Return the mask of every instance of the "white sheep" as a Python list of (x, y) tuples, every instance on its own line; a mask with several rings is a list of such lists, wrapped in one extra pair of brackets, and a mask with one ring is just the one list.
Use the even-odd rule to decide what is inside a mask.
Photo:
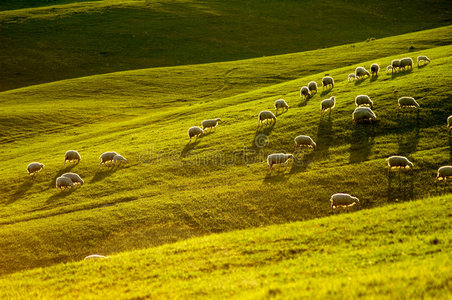
[(363, 67), (357, 67), (355, 70), (355, 75), (358, 80), (365, 76), (370, 76), (370, 73)]
[(356, 80), (356, 75), (353, 73), (352, 73), (348, 75), (348, 80), (349, 82), (355, 80)]
[(318, 87), (316, 82), (314, 81), (310, 81), (308, 84), (309, 91), (312, 93), (310, 94), (317, 93)]
[(370, 106), (371, 109), (373, 109), (373, 103), (369, 96), (365, 95), (357, 95), (355, 99), (355, 103), (356, 107), (359, 107), (363, 105), (366, 106)]
[(304, 135), (300, 135), (296, 137), (295, 136), (294, 142), (295, 140), (295, 146), (297, 149), (301, 147), (311, 148), (314, 149), (316, 148), (316, 144), (311, 137)]
[(202, 121), (201, 125), (203, 130), (207, 130), (205, 129), (210, 128), (210, 130), (215, 129), (219, 122), (221, 122), (221, 119), (219, 118), (215, 118), (217, 119), (211, 119)]
[(333, 211), (338, 207), (343, 207), (345, 208), (353, 206), (360, 203), (358, 198), (345, 193), (337, 193), (332, 195), (330, 199), (332, 212)]
[(418, 110), (420, 106), (417, 102), (413, 97), (402, 97), (398, 99), (398, 110), (406, 111), (407, 110), (413, 110), (417, 111)]
[(403, 156), (392, 156), (386, 159), (388, 166), (388, 172), (392, 170), (393, 168), (406, 169), (412, 169), (414, 166), (414, 164), (405, 157)]
[(321, 111), (322, 115), (326, 110), (329, 110), (329, 113), (331, 113), (331, 111), (335, 106), (336, 101), (334, 96), (331, 97), (327, 99), (323, 100), (322, 99), (321, 106)]
[(447, 178), (452, 177), (452, 166), (442, 166), (438, 169), (437, 174), (436, 181), (444, 180), (445, 183), (447, 180)]
[(267, 163), (270, 169), (274, 168), (273, 167), (273, 165), (277, 165), (281, 166), (282, 165), (286, 166), (286, 164), (289, 159), (293, 159), (293, 155), (291, 154), (279, 153), (276, 153), (268, 155), (267, 159)]
[(412, 69), (413, 65), (413, 60), (409, 57), (407, 57), (400, 60), (400, 69), (404, 69), (408, 67)]
[(113, 157), (113, 161), (115, 166), (120, 164), (124, 162), (125, 163), (127, 163), (127, 159), (122, 156), (118, 154)]
[(83, 180), (78, 174), (74, 173), (65, 173), (60, 176), (65, 177), (66, 177), (70, 179), (75, 184), (79, 184), (80, 186), (84, 184), (84, 182)]
[(370, 68), (372, 76), (373, 76), (375, 75), (373, 74), (378, 75), (379, 69), (380, 71), (380, 66), (378, 64), (374, 63), (372, 64), (371, 64)]
[(71, 179), (67, 177), (61, 176), (56, 179), (56, 188), (62, 189), (63, 188), (74, 188), (74, 185)]
[(422, 60), (423, 61), (425, 65), (427, 61), (429, 63), (430, 63), (430, 59), (426, 56), (418, 56), (417, 59), (417, 65), (419, 68), (419, 64)]
[(397, 60), (393, 60), (391, 63), (392, 67), (392, 72), (397, 71), (398, 68), (400, 68), (400, 60), (396, 59)]
[(99, 157), (100, 161), (100, 167), (103, 163), (105, 166), (107, 162), (112, 162), (115, 155), (117, 155), (117, 153), (115, 152), (105, 152)]
[(311, 94), (309, 88), (305, 86), (303, 86), (300, 90), (300, 97), (305, 99), (311, 96)]
[(322, 84), (323, 90), (325, 87), (329, 87), (331, 84), (331, 88), (334, 88), (334, 80), (333, 78), (329, 76), (325, 76), (322, 80)]
[(204, 131), (198, 126), (191, 126), (188, 131), (189, 141), (191, 142), (192, 137), (196, 137), (196, 139), (203, 134)]
[(34, 175), (34, 174), (39, 172), (43, 169), (45, 165), (41, 163), (37, 162), (33, 162), (28, 164), (27, 169), (29, 175)]
[(289, 107), (285, 100), (283, 99), (279, 99), (275, 101), (274, 106), (276, 110), (276, 114), (277, 114), (279, 109), (281, 108), (284, 113), (284, 109), (285, 110), (287, 111)]
[(392, 73), (393, 69), (393, 66), (392, 65), (388, 65), (386, 68), (386, 73), (388, 74), (390, 70)]
[(269, 120), (271, 124), (274, 121), (276, 124), (276, 116), (270, 111), (262, 111), (259, 113), (258, 120), (258, 126), (262, 125), (261, 124), (264, 126), (264, 121)]
[(107, 256), (97, 254), (94, 254), (87, 256), (83, 259), (86, 260), (104, 259), (109, 257)]
[(447, 119), (447, 124), (448, 130), (452, 129), (452, 115), (450, 115)]
[(81, 157), (77, 150), (67, 150), (65, 154), (65, 158), (64, 163), (66, 163), (66, 161), (69, 161), (69, 163), (73, 161), (77, 161), (77, 163), (79, 163), (81, 159)]
[(376, 121), (376, 116), (374, 112), (368, 107), (357, 107), (352, 114), (352, 120), (354, 125), (355, 125), (360, 122), (369, 122)]

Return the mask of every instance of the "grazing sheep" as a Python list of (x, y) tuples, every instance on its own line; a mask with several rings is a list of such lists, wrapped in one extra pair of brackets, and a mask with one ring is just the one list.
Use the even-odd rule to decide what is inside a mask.
[(207, 130), (205, 129), (210, 128), (210, 130), (215, 129), (218, 124), (221, 120), (220, 118), (218, 118), (214, 119), (206, 120), (202, 121), (201, 125), (203, 130)]
[(113, 161), (115, 165), (115, 166), (121, 164), (122, 162), (127, 163), (127, 159), (126, 159), (122, 156), (118, 154), (113, 157)]
[(264, 126), (264, 121), (269, 120), (271, 124), (274, 121), (276, 124), (276, 116), (270, 111), (262, 111), (259, 113), (258, 120), (258, 126), (262, 125), (261, 124)]
[(392, 68), (392, 72), (397, 71), (398, 68), (400, 68), (400, 60), (394, 60), (391, 62)]
[(297, 149), (301, 147), (311, 148), (314, 149), (316, 148), (316, 144), (311, 137), (304, 135), (300, 135), (296, 137), (295, 137), (294, 141)]
[(27, 170), (29, 175), (34, 175), (34, 174), (39, 172), (43, 169), (45, 165), (41, 163), (37, 162), (33, 162), (29, 164), (28, 163)]
[(97, 254), (94, 254), (87, 256), (83, 259), (85, 260), (89, 260), (102, 259), (107, 258), (109, 257)]
[(390, 70), (392, 73), (393, 67), (392, 65), (388, 65), (386, 68), (386, 73), (388, 74)]
[(353, 73), (352, 73), (348, 75), (348, 80), (349, 82), (353, 80), (356, 80), (356, 75)]
[(388, 172), (392, 170), (394, 168), (404, 169), (408, 168), (410, 169), (414, 167), (413, 163), (409, 161), (406, 157), (402, 156), (392, 156), (386, 159), (386, 160), (388, 164)]
[(75, 173), (65, 173), (61, 176), (64, 177), (66, 177), (70, 179), (75, 184), (79, 184), (80, 186), (84, 184), (84, 182), (82, 178), (79, 175)]
[(310, 90), (311, 94), (317, 93), (318, 87), (316, 82), (314, 81), (310, 81), (308, 84), (309, 92)]
[(374, 112), (368, 107), (357, 107), (354, 111), (352, 115), (353, 126), (360, 122), (369, 122), (376, 121), (376, 116)]
[(331, 113), (331, 111), (335, 106), (335, 97), (333, 96), (327, 99), (323, 100), (322, 99), (321, 106), (321, 111), (322, 115), (326, 110), (329, 110), (329, 113)]
[(425, 65), (427, 61), (429, 63), (430, 63), (430, 59), (426, 56), (418, 56), (417, 59), (417, 65), (419, 68), (419, 64), (422, 60), (423, 61)]
[(447, 120), (447, 124), (448, 130), (452, 129), (452, 115), (448, 117)]
[(271, 170), (273, 167), (273, 165), (282, 165), (286, 166), (286, 164), (289, 159), (293, 159), (293, 155), (291, 154), (279, 153), (276, 153), (268, 155), (267, 160), (268, 165)]
[(380, 71), (380, 66), (378, 64), (374, 63), (370, 66), (372, 76), (373, 76), (375, 75), (373, 74), (378, 75), (379, 69)]
[(357, 95), (355, 99), (355, 103), (356, 107), (361, 107), (359, 106), (365, 105), (370, 106), (371, 109), (373, 109), (373, 103), (369, 96), (365, 95)]
[(278, 109), (280, 109), (281, 108), (284, 113), (284, 108), (287, 111), (289, 107), (285, 100), (283, 99), (279, 99), (275, 101), (274, 105), (276, 110), (276, 115), (278, 111)]
[(75, 150), (67, 150), (65, 154), (65, 158), (64, 163), (66, 163), (66, 161), (72, 162), (73, 161), (77, 161), (77, 163), (79, 163), (81, 159), (81, 157), (79, 153)]
[(398, 99), (398, 110), (400, 111), (413, 110), (417, 111), (418, 110), (420, 106), (413, 97), (402, 97)]
[(331, 84), (331, 88), (334, 88), (334, 79), (332, 77), (328, 76), (327, 76), (322, 79), (322, 84), (323, 90), (325, 87), (329, 87)]
[(343, 207), (345, 208), (353, 206), (360, 203), (358, 198), (345, 193), (337, 193), (332, 195), (330, 199), (332, 212), (333, 211), (338, 207)]
[(74, 185), (71, 179), (71, 178), (66, 177), (62, 176), (56, 179), (56, 188), (62, 189), (63, 188), (74, 188)]
[(105, 152), (99, 157), (100, 161), (100, 167), (103, 163), (105, 166), (107, 162), (112, 162), (115, 155), (117, 155), (117, 153), (115, 152)]
[(193, 126), (189, 128), (188, 133), (190, 141), (191, 142), (192, 137), (196, 136), (196, 140), (198, 137), (198, 136), (202, 135), (204, 131), (200, 127), (196, 126)]
[(355, 70), (355, 75), (358, 80), (365, 76), (370, 76), (370, 73), (363, 67), (357, 67)]
[(442, 166), (438, 169), (437, 173), (436, 182), (441, 181), (439, 180), (444, 180), (445, 183), (447, 180), (447, 178), (452, 177), (452, 166)]
[(306, 98), (311, 96), (311, 94), (309, 88), (305, 86), (303, 86), (300, 90), (300, 97), (306, 99)]
[(400, 60), (400, 69), (404, 69), (408, 67), (412, 69), (413, 65), (413, 60), (409, 57), (405, 58), (404, 58)]

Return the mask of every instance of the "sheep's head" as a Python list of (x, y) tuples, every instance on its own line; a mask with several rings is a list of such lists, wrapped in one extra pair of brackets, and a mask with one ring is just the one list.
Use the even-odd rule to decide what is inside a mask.
[(221, 122), (221, 119), (219, 118), (216, 119), (217, 122)]

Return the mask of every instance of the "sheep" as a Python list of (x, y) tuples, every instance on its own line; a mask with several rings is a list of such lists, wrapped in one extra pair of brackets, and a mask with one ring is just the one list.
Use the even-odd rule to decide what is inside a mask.
[(68, 188), (74, 188), (74, 185), (71, 179), (72, 178), (61, 176), (56, 179), (56, 187), (57, 189)]
[(121, 164), (122, 162), (127, 163), (127, 159), (122, 156), (118, 154), (113, 157), (113, 161), (115, 166)]
[(452, 129), (452, 115), (450, 115), (447, 119), (447, 124), (448, 130)]
[(442, 180), (446, 183), (447, 182), (447, 178), (452, 177), (452, 166), (442, 166), (438, 169), (437, 173), (436, 182)]
[(275, 101), (274, 106), (276, 110), (276, 114), (278, 113), (278, 109), (280, 109), (281, 108), (284, 113), (284, 109), (288, 110), (289, 106), (288, 105), (284, 99), (279, 99)]
[(392, 68), (392, 72), (393, 72), (399, 68), (400, 68), (400, 60), (396, 60), (398, 59), (394, 60), (391, 63)]
[(39, 172), (43, 169), (45, 165), (41, 163), (37, 162), (33, 162), (28, 164), (27, 169), (29, 175), (34, 175), (34, 174)]
[(309, 92), (310, 90), (311, 94), (317, 93), (318, 87), (316, 82), (314, 81), (310, 81), (308, 84)]
[(83, 180), (78, 174), (74, 173), (65, 173), (60, 176), (65, 177), (66, 177), (70, 179), (75, 184), (79, 184), (80, 186), (84, 184), (84, 182)]
[(371, 122), (376, 121), (376, 116), (374, 112), (368, 107), (357, 107), (352, 114), (352, 117), (353, 125), (355, 125), (360, 122), (367, 122), (365, 121)]
[(330, 199), (331, 205), (331, 210), (333, 211), (338, 207), (343, 207), (345, 208), (353, 206), (357, 204), (359, 205), (359, 200), (358, 198), (345, 193), (337, 193), (332, 195)]
[(402, 97), (398, 99), (398, 111), (414, 110), (416, 111), (418, 110), (420, 106), (414, 98), (410, 97)]
[(99, 157), (100, 161), (100, 165), (101, 167), (103, 163), (105, 166), (107, 162), (112, 162), (115, 155), (117, 155), (117, 153), (115, 152), (105, 152)]
[(65, 165), (66, 161), (69, 161), (69, 163), (73, 161), (77, 161), (77, 163), (79, 163), (81, 159), (81, 157), (77, 150), (68, 150), (67, 152), (66, 150), (64, 163)]
[(370, 76), (370, 73), (363, 67), (357, 67), (355, 70), (355, 75), (358, 80), (365, 76)]
[(189, 128), (188, 133), (189, 138), (189, 142), (191, 142), (192, 137), (196, 136), (196, 139), (203, 134), (204, 131), (198, 126), (193, 126)]
[(86, 260), (102, 259), (107, 258), (109, 257), (107, 256), (97, 254), (94, 254), (87, 256), (83, 259)]
[(276, 124), (276, 116), (270, 111), (262, 111), (259, 113), (258, 120), (258, 127), (262, 124), (264, 127), (264, 121), (269, 120), (270, 120), (271, 124), (274, 121)]
[(276, 153), (268, 155), (267, 159), (267, 163), (270, 169), (274, 168), (273, 167), (273, 165), (282, 165), (286, 166), (286, 164), (289, 159), (293, 159), (293, 155), (291, 154), (279, 153)]
[(400, 69), (406, 69), (404, 68), (408, 67), (412, 69), (413, 64), (413, 60), (409, 57), (405, 58), (404, 58), (400, 60)]
[(386, 68), (386, 74), (387, 74), (391, 71), (392, 71), (393, 68), (392, 65), (388, 65)]
[(367, 105), (370, 106), (371, 109), (373, 109), (373, 103), (369, 96), (365, 95), (357, 95), (355, 99), (355, 103), (356, 107), (359, 107), (363, 105)]
[(352, 73), (348, 75), (348, 80), (349, 82), (353, 80), (356, 80), (356, 75), (353, 73)]
[(331, 111), (335, 106), (335, 97), (333, 96), (327, 99), (323, 100), (322, 99), (321, 106), (321, 114), (322, 114), (327, 110), (329, 110), (329, 113), (331, 113)]
[(378, 64), (374, 63), (372, 64), (371, 64), (370, 68), (372, 76), (375, 74), (376, 75), (378, 75), (379, 69), (380, 71), (380, 66)]
[(219, 118), (215, 118), (217, 119), (211, 119), (202, 121), (201, 125), (203, 130), (207, 131), (207, 128), (210, 128), (210, 130), (215, 129), (219, 122), (221, 122), (221, 119)]
[(426, 56), (418, 56), (417, 59), (417, 65), (419, 68), (419, 64), (422, 60), (423, 61), (425, 66), (426, 62), (430, 63), (430, 59)]
[(300, 97), (305, 99), (311, 96), (311, 94), (309, 88), (305, 86), (303, 86), (300, 90)]
[(296, 137), (295, 136), (294, 142), (295, 140), (295, 146), (297, 149), (301, 147), (311, 148), (314, 149), (316, 148), (316, 144), (311, 137), (304, 135), (300, 135)]
[(393, 168), (406, 169), (412, 169), (414, 166), (414, 164), (405, 157), (403, 156), (392, 156), (386, 159), (388, 166), (388, 172), (390, 172)]
[(334, 79), (332, 77), (328, 76), (327, 76), (322, 79), (322, 86), (324, 90), (325, 86), (328, 87), (329, 87), (330, 84), (332, 89), (333, 87), (334, 89)]

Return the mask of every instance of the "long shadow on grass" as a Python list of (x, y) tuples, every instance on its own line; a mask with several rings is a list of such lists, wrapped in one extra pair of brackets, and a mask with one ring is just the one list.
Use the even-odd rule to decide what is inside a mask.
[(412, 73), (414, 71), (411, 69), (407, 69), (409, 70), (403, 70), (395, 72), (392, 73), (391, 76), (392, 79), (402, 76), (408, 75)]
[(378, 75), (374, 75), (376, 76), (372, 76), (370, 79), (370, 82), (373, 82), (377, 80), (378, 79)]
[(275, 122), (268, 126), (259, 126), (256, 130), (251, 146), (251, 149), (259, 149), (268, 145), (269, 141), (268, 137), (274, 128), (274, 127), (276, 123)]
[(333, 89), (334, 88), (328, 88), (330, 89), (323, 90), (321, 94), (320, 95), (321, 97), (325, 96), (330, 93)]
[(59, 170), (53, 178), (53, 180), (49, 183), (48, 188), (54, 188), (55, 186), (56, 179), (62, 175), (63, 174), (71, 171), (78, 163), (76, 164), (72, 164), (63, 166), (63, 168)]
[(405, 172), (403, 171), (392, 172), (394, 171), (388, 173), (388, 179), (387, 198), (388, 202), (406, 201), (414, 199), (414, 180), (415, 176), (414, 171)]
[(24, 181), (18, 188), (14, 194), (11, 197), (5, 204), (8, 205), (13, 203), (23, 197), (28, 190), (33, 186), (35, 180), (33, 176), (28, 176)]
[(397, 132), (397, 139), (399, 148), (398, 153), (402, 155), (407, 155), (411, 153), (415, 152), (420, 139), (419, 132), (419, 116), (414, 115), (406, 115), (398, 116), (398, 128), (402, 128), (406, 129)]
[(350, 144), (350, 154), (349, 163), (358, 163), (367, 160), (371, 152), (371, 150), (374, 144), (375, 132), (375, 127), (374, 129), (375, 124), (359, 124), (353, 128)]
[(317, 155), (321, 156), (323, 158), (328, 158), (329, 156), (329, 149), (333, 142), (334, 134), (333, 136), (332, 129), (332, 123), (331, 118), (326, 119), (320, 118), (319, 124), (318, 127), (316, 143), (317, 145), (316, 149)]
[(279, 167), (276, 167), (272, 170), (268, 170), (266, 176), (263, 181), (265, 183), (272, 184), (276, 184), (282, 182), (287, 181), (290, 175), (287, 171), (287, 167), (281, 167), (279, 170)]
[(356, 80), (354, 84), (356, 86), (360, 85), (361, 84), (366, 81), (369, 77), (367, 76), (368, 77), (361, 78)]
[(200, 138), (196, 138), (194, 141), (190, 142), (188, 142), (182, 150), (180, 156), (181, 157), (186, 157), (190, 151), (194, 149), (200, 142)]
[(308, 167), (313, 161), (314, 156), (314, 152), (296, 151), (294, 154), (294, 161), (291, 168), (288, 174), (292, 174), (305, 171)]
[(115, 167), (114, 165), (110, 166), (101, 166), (97, 169), (96, 173), (90, 181), (90, 183), (94, 183), (100, 181), (113, 174), (120, 168), (119, 166)]
[(45, 202), (48, 204), (60, 199), (64, 198), (72, 194), (77, 188), (76, 186), (75, 188), (67, 189), (60, 190), (55, 188), (55, 194), (49, 197), (47, 201)]

